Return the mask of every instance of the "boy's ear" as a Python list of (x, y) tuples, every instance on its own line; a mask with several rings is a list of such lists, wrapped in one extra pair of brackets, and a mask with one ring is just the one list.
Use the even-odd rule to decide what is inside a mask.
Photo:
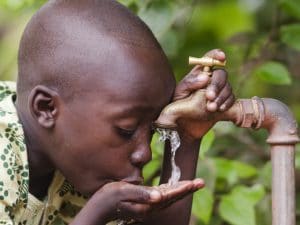
[(58, 93), (55, 91), (45, 86), (39, 85), (35, 87), (34, 87), (31, 92), (29, 96), (29, 104), (30, 110), (32, 114), (39, 124), (40, 125), (45, 128), (49, 129), (54, 127), (56, 119), (58, 115), (59, 97)]

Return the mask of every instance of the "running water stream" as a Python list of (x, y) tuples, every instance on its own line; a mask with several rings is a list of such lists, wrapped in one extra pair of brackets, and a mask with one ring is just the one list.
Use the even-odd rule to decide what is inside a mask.
[(176, 165), (175, 158), (176, 152), (180, 145), (180, 138), (178, 132), (174, 130), (159, 128), (157, 128), (157, 130), (160, 135), (160, 141), (165, 141), (168, 139), (170, 140), (171, 150), (171, 165), (172, 167), (171, 176), (168, 181), (168, 185), (173, 185), (177, 183), (179, 181), (181, 174), (180, 168)]
[[(157, 130), (160, 135), (160, 136), (159, 140), (163, 142), (167, 140), (168, 139), (170, 140), (171, 150), (171, 165), (172, 167), (171, 176), (168, 181), (168, 185), (170, 185), (170, 186), (175, 184), (179, 181), (181, 174), (180, 168), (177, 166), (175, 160), (176, 152), (180, 145), (180, 138), (178, 132), (174, 130), (167, 129), (161, 128), (157, 128)], [(129, 221), (121, 220), (117, 220), (117, 225), (126, 225), (136, 222), (133, 220)]]

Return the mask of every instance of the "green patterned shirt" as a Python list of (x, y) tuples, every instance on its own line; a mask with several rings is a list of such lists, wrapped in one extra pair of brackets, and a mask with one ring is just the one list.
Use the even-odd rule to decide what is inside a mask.
[(14, 82), (0, 82), (0, 224), (13, 225), (43, 225), (52, 224), (57, 225), (64, 224), (68, 224), (80, 210), (86, 201), (81, 194), (75, 191), (70, 183), (57, 171), (55, 174), (51, 184), (48, 189), (48, 195), (42, 202), (29, 193), (29, 171), (26, 147), (24, 137), (22, 126), (19, 121), (14, 103), (16, 95), (16, 86)]

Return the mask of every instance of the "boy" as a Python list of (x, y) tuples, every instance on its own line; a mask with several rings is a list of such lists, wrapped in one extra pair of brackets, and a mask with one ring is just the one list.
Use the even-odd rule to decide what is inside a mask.
[[(94, 225), (105, 224), (116, 219), (140, 221), (144, 224), (188, 224), (192, 198), (190, 194), (203, 186), (203, 180), (194, 179), (200, 139), (212, 124), (201, 124), (194, 128), (200, 132), (191, 132), (188, 120), (181, 122), (179, 131), (182, 141), (176, 160), (182, 171), (181, 181), (175, 186), (147, 187), (141, 186), (142, 180), (141, 169), (151, 158), (150, 143), (153, 132), (152, 125), (162, 109), (173, 99), (184, 98), (197, 89), (207, 86), (209, 78), (203, 72), (200, 77), (201, 68), (197, 67), (175, 88), (175, 81), (166, 57), (161, 48), (145, 24), (117, 2), (110, 0), (50, 0), (30, 21), (22, 37), (19, 53), (19, 72), (16, 95), (13, 83), (3, 82), (0, 89), (1, 105), (1, 140), (0, 224), (75, 224)], [(215, 70), (210, 84), (207, 89), (208, 108), (213, 109), (225, 110), (231, 106), (234, 100), (224, 70)], [(166, 147), (161, 182), (165, 184), (170, 174), (170, 149)], [(221, 60), (226, 60), (223, 52), (216, 50), (208, 53), (208, 56)]]

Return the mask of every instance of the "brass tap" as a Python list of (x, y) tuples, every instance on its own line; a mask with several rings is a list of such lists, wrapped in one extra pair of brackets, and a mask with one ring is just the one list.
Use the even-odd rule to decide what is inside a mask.
[[(154, 123), (156, 127), (174, 129), (177, 127), (176, 121), (183, 116), (187, 118), (202, 118), (206, 121), (210, 116), (206, 109), (206, 104), (205, 89), (199, 89), (186, 98), (175, 101), (165, 107), (162, 111), (158, 119)], [(226, 63), (206, 56), (201, 58), (189, 57), (189, 65), (199, 65), (203, 66), (203, 71), (211, 74), (212, 67), (217, 66), (224, 67)]]
[(225, 67), (226, 63), (226, 61), (223, 61), (217, 60), (213, 58), (207, 57), (205, 56), (201, 58), (191, 57), (190, 55), (189, 60), (189, 65), (199, 65), (204, 66), (203, 71), (208, 72), (210, 71), (213, 66), (216, 66)]

